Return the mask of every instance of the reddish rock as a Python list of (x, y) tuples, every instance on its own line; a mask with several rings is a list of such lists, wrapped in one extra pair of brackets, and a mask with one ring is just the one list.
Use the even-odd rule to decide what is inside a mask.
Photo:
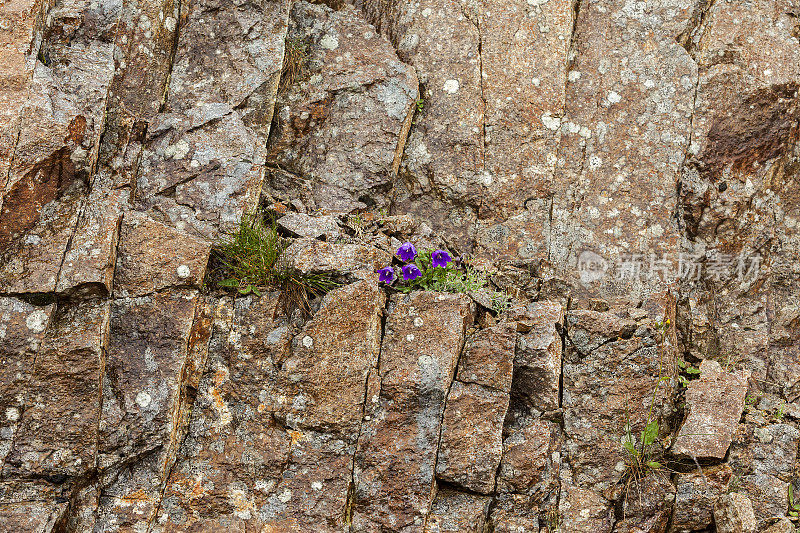
[(379, 365), (381, 384), (379, 396), (370, 409), (370, 419), (363, 424), (355, 460), (354, 478), (355, 486), (352, 524), (355, 531), (383, 528), (393, 531), (406, 531), (422, 528), (425, 518), (431, 510), (437, 447), (446, 394), (453, 378), (466, 327), (472, 320), (471, 304), (467, 296), (428, 292), (414, 292), (409, 295), (393, 298), (391, 311), (387, 318)]
[(501, 493), (497, 495), (496, 502), (492, 509), (489, 522), (496, 533), (540, 533), (539, 508), (536, 504), (532, 505), (528, 496), (521, 494)]
[(567, 485), (562, 486), (559, 507), (561, 526), (562, 530), (577, 533), (611, 533), (614, 521), (612, 503), (604, 499), (598, 492), (588, 489), (583, 489)]
[(103, 349), (107, 341), (110, 305), (101, 301), (88, 301), (84, 303), (60, 306), (39, 348), (26, 396), (25, 406), (13, 446), (5, 462), (3, 477), (77, 477), (95, 469), (96, 465), (98, 438), (97, 429), (100, 415), (101, 375), (104, 362)]
[(424, 529), (424, 533), (482, 533), (485, 529), (487, 516), (491, 498), (487, 496), (482, 496), (445, 489), (440, 489), (436, 495), (431, 512), (427, 518)]
[(377, 279), (376, 270), (391, 264), (392, 258), (388, 253), (372, 246), (361, 244), (344, 244), (332, 243), (306, 238), (294, 240), (282, 254), (281, 259), (290, 267), (298, 270), (303, 273), (322, 273), (347, 274), (362, 279)]
[(504, 430), (502, 461), (498, 475), (497, 491), (504, 492), (536, 495), (536, 501), (541, 501), (557, 488), (558, 470), (560, 464), (553, 462), (553, 455), (558, 449), (558, 441), (556, 437), (556, 430), (553, 423), (512, 412), (509, 423)]
[(396, 178), (418, 96), (418, 82), (414, 69), (399, 60), (393, 47), (351, 7), (335, 11), (323, 5), (298, 2), (293, 6), (287, 39), (286, 62), (292, 66), (282, 78), (282, 88), (276, 106), (276, 130), (269, 143), (269, 161), (316, 184), (327, 184), (327, 188), (311, 187), (317, 208), (332, 209), (343, 201), (368, 198), (379, 206), (387, 206), (389, 197), (386, 193)]
[(752, 502), (744, 495), (736, 492), (727, 494), (719, 498), (714, 508), (714, 517), (716, 529), (719, 533), (750, 533), (756, 531), (756, 521), (753, 509)]
[(486, 494), (494, 492), (495, 486), (495, 477), (503, 451), (502, 442), (503, 421), (508, 408), (509, 398), (508, 393), (469, 383), (465, 384), (455, 380), (451, 387), (444, 412), (436, 468), (436, 477), (441, 480), (452, 483), (471, 491)]
[(130, 210), (125, 215), (120, 232), (120, 244), (118, 253), (115, 283), (115, 294), (125, 297), (145, 295), (164, 288), (175, 286), (199, 286), (203, 281), (211, 247), (208, 242), (150, 219), (147, 215)]
[(749, 376), (749, 372), (725, 372), (717, 361), (704, 360), (700, 366), (700, 379), (691, 381), (686, 392), (686, 399), (688, 414), (676, 438), (671, 452), (677, 455), (701, 459), (713, 458), (721, 459), (725, 457), (743, 410)]
[(4, 464), (6, 456), (10, 452), (15, 434), (25, 407), (25, 399), (29, 386), (35, 358), (44, 338), (55, 308), (54, 304), (38, 307), (16, 298), (0, 297), (0, 464)]
[(511, 322), (477, 331), (467, 339), (462, 355), (459, 359), (457, 379), (464, 383), (473, 383), (506, 392), (510, 392), (512, 383), (514, 354), (516, 342), (516, 326)]
[(355, 443), (362, 418), (368, 371), (377, 367), (381, 337), (381, 316), (385, 303), (385, 296), (374, 281), (362, 281), (333, 290), (326, 295), (318, 312), (293, 339), (291, 355), (284, 361), (278, 374), (277, 393), (275, 411), (288, 426), (299, 429), (312, 429), (332, 433), (349, 442)]
[(627, 485), (622, 508), (622, 519), (617, 521), (614, 526), (614, 530), (623, 533), (664, 533), (669, 526), (675, 499), (675, 488), (669, 480), (659, 475), (647, 475)]
[(713, 520), (713, 508), (716, 501), (722, 494), (726, 493), (733, 476), (730, 465), (724, 464), (714, 467), (707, 467), (699, 471), (686, 474), (677, 474), (675, 482), (676, 488), (675, 509), (673, 515), (673, 525), (678, 531), (689, 530), (687, 531), (698, 530), (709, 527)]
[(563, 325), (564, 317), (562, 305), (558, 302), (535, 302), (526, 309), (526, 318), (519, 323), (519, 327), (528, 331), (520, 335), (517, 344), (514, 362), (514, 377), (513, 394), (525, 397), (531, 406), (540, 411), (548, 411), (558, 409), (560, 400), (560, 384), (562, 360), (562, 339), (555, 325)]

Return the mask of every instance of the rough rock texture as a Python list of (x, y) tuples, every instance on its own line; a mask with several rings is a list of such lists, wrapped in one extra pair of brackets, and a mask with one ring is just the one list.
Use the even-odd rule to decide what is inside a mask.
[(686, 392), (688, 414), (678, 433), (672, 450), (673, 454), (703, 459), (712, 458), (723, 459), (727, 453), (736, 427), (743, 411), (749, 373), (728, 373), (715, 361), (704, 361), (700, 366), (700, 379), (690, 382)]
[[(796, 495), (800, 428), (800, 6), (797, 0), (326, 0), (11, 0), (0, 3), (0, 531), (153, 533), (226, 531), (547, 532), (785, 531), (791, 485)], [(279, 263), (299, 275), (329, 276), (340, 285), (297, 306), (297, 294), (266, 287), (247, 295), (217, 287), (212, 249), (250, 211), (274, 217), (280, 234), (292, 241)], [(422, 249), (446, 249), (454, 259), (485, 272), (488, 286), (461, 294), (387, 289), (377, 282), (376, 269), (398, 263), (394, 250), (406, 240)]]

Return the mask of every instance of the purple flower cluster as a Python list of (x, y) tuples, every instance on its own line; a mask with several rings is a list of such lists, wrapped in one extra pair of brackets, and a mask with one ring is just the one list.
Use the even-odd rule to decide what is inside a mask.
[[(397, 249), (396, 254), (402, 262), (407, 263), (400, 268), (404, 281), (411, 281), (420, 277), (424, 274), (417, 265), (411, 262), (417, 258), (417, 251), (414, 245), (410, 242), (406, 242)], [(438, 249), (432, 253), (431, 258), (432, 268), (446, 268), (448, 263), (453, 261), (446, 251)], [(395, 271), (392, 266), (387, 266), (377, 271), (379, 275), (379, 281), (389, 284), (395, 281), (396, 277)]]

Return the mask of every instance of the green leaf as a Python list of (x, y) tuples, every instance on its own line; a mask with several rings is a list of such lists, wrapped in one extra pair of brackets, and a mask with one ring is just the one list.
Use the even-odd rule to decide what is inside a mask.
[(262, 295), (261, 291), (257, 288), (253, 286), (252, 288), (252, 292), (256, 295), (260, 297), (262, 296)]
[(238, 288), (239, 284), (238, 280), (234, 278), (229, 278), (218, 282), (218, 285), (222, 287), (231, 288)]
[(648, 446), (654, 443), (658, 436), (659, 430), (659, 426), (657, 420), (651, 420), (647, 425), (642, 433), (642, 441), (645, 446)]
[(691, 374), (696, 375), (700, 374), (700, 369), (698, 368), (692, 367), (688, 367), (686, 370), (687, 373)]
[(794, 487), (790, 484), (788, 488), (788, 497), (790, 505), (790, 507), (794, 507), (793, 488)]
[(686, 366), (686, 362), (680, 359), (677, 362), (678, 366), (681, 368), (685, 368)]
[(798, 516), (798, 512), (796, 511), (789, 511), (789, 515), (794, 517)]
[(638, 452), (633, 444), (630, 439), (626, 439), (624, 442), (624, 446), (627, 451), (633, 455), (633, 456), (638, 457)]
[(645, 464), (650, 468), (656, 470), (662, 468), (662, 464), (657, 461), (650, 461)]
[(250, 294), (253, 290), (253, 286), (252, 285), (248, 285), (242, 289), (239, 289), (239, 293), (242, 295), (246, 295)]

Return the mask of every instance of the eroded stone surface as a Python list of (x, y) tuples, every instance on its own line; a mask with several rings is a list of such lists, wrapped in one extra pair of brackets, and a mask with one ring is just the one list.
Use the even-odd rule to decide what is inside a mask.
[(489, 497), (459, 492), (445, 489), (441, 489), (437, 493), (430, 513), (425, 524), (424, 533), (455, 533), (459, 532), (478, 533), (484, 531), (489, 506), (491, 501)]
[(756, 530), (756, 522), (754, 513), (752, 503), (745, 495), (733, 492), (722, 496), (717, 502), (714, 508), (714, 518), (717, 531), (721, 533), (749, 533)]
[(700, 366), (700, 379), (689, 383), (686, 394), (686, 400), (689, 412), (678, 434), (672, 449), (674, 454), (691, 457), (724, 459), (743, 410), (749, 375), (747, 372), (725, 372), (717, 361), (704, 360)]
[(516, 325), (512, 322), (477, 331), (468, 338), (459, 361), (457, 379), (465, 383), (474, 383), (509, 393), (511, 389), (513, 370), (514, 353), (516, 341)]
[(675, 510), (673, 516), (673, 526), (679, 530), (694, 530), (706, 528), (711, 525), (713, 518), (713, 508), (717, 499), (726, 492), (733, 476), (730, 466), (725, 464), (714, 467), (704, 468), (700, 471), (687, 474), (677, 474), (676, 482)]
[(561, 303), (548, 301), (531, 304), (526, 311), (526, 319), (521, 324), (524, 330), (531, 329), (520, 335), (517, 343), (514, 364), (514, 394), (525, 397), (531, 406), (540, 411), (550, 411), (558, 408), (560, 403), (560, 386), (562, 359), (562, 339), (556, 327), (565, 321)]

